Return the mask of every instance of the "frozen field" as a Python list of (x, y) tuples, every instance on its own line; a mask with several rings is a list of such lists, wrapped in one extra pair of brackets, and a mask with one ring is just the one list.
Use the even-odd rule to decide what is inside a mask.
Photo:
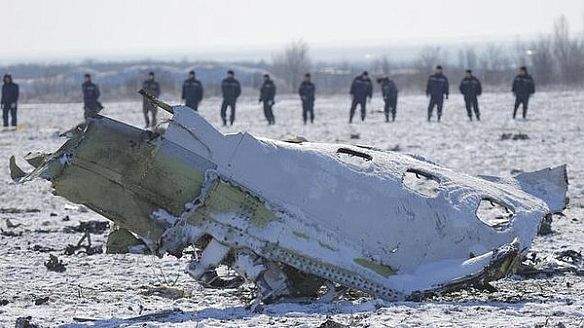
[[(515, 326), (523, 327), (548, 326), (584, 327), (584, 277), (571, 273), (531, 278), (512, 277), (493, 284), (498, 292), (465, 291), (426, 301), (390, 303), (368, 298), (341, 301), (333, 304), (282, 304), (266, 306), (262, 314), (253, 313), (246, 309), (245, 293), (235, 290), (205, 290), (182, 272), (187, 262), (170, 257), (161, 259), (140, 255), (63, 255), (64, 246), (77, 243), (83, 234), (64, 232), (65, 226), (75, 226), (81, 221), (106, 220), (52, 195), (47, 181), (38, 181), (18, 186), (9, 179), (8, 159), (13, 153), (21, 165), (27, 167), (22, 159), (27, 152), (38, 150), (53, 151), (64, 142), (57, 135), (83, 119), (81, 104), (30, 104), (21, 106), (19, 131), (0, 131), (0, 257), (0, 327), (14, 327), (17, 318), (30, 316), (32, 322), (44, 327), (288, 327), (318, 327), (328, 319), (353, 327), (467, 326), (486, 327)], [(242, 99), (239, 104), (236, 125), (222, 129), (227, 132), (245, 130), (255, 134), (279, 139), (289, 135), (301, 135), (312, 141), (368, 144), (380, 148), (421, 154), (441, 164), (466, 173), (509, 176), (512, 170), (530, 171), (566, 163), (570, 180), (570, 203), (562, 218), (554, 217), (553, 234), (536, 238), (532, 251), (541, 259), (562, 250), (583, 251), (584, 245), (584, 92), (540, 92), (532, 99), (527, 121), (511, 119), (512, 94), (484, 94), (480, 100), (483, 122), (468, 122), (461, 97), (456, 95), (446, 102), (442, 124), (426, 122), (426, 98), (422, 96), (404, 96), (399, 99), (396, 123), (384, 123), (380, 98), (370, 103), (367, 121), (348, 125), (349, 96), (321, 97), (316, 104), (316, 124), (306, 126), (302, 124), (300, 104), (296, 97), (279, 97), (274, 108), (277, 125), (268, 127), (256, 98)], [(142, 127), (141, 102), (107, 103), (102, 114)], [(199, 111), (214, 124), (219, 125), (219, 99), (205, 99)], [(66, 265), (66, 271), (61, 273), (49, 271), (43, 265), (51, 253), (57, 255)], [(529, 140), (500, 140), (504, 133), (527, 134)], [(92, 235), (93, 245), (104, 245), (106, 234)], [(172, 293), (156, 293), (166, 286)], [(349, 137), (358, 134), (359, 140)]]

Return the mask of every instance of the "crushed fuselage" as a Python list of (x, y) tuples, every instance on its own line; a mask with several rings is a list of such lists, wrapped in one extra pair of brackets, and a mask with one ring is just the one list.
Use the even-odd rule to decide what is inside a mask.
[[(262, 298), (266, 300), (283, 297), (314, 296), (323, 284), (335, 284), (358, 289), (378, 297), (391, 300), (456, 289), (501, 278), (511, 271), (520, 253), (529, 247), (543, 218), (564, 208), (567, 183), (564, 166), (521, 175), (514, 178), (474, 177), (452, 171), (415, 156), (355, 146), (303, 142), (293, 143), (258, 138), (246, 133), (223, 135), (189, 107), (173, 107), (174, 116), (164, 135), (156, 135), (104, 117), (91, 119), (71, 133), (70, 139), (55, 153), (43, 160), (34, 171), (20, 180), (25, 181), (39, 176), (51, 181), (57, 195), (87, 206), (138, 237), (156, 254), (181, 254), (183, 248), (193, 245), (203, 248), (202, 255), (189, 266), (188, 273), (208, 286), (231, 286), (228, 281), (219, 283), (213, 269), (221, 263), (229, 265), (244, 278), (257, 284)], [(476, 213), (484, 201), (500, 206), (504, 213), (491, 222)], [(429, 181), (423, 184), (409, 183), (411, 176)]]

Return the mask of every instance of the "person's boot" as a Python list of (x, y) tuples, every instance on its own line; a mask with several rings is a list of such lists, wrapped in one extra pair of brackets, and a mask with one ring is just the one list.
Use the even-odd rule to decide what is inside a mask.
[(440, 122), (441, 120), (441, 115), (438, 115), (437, 118), (437, 122)]
[(385, 117), (385, 122), (388, 123), (389, 121), (389, 115), (386, 114)]
[(476, 117), (477, 121), (480, 121), (480, 115), (477, 115)]
[(469, 117), (469, 121), (472, 122), (473, 121), (472, 116), (467, 116)]
[(227, 123), (226, 119), (222, 119), (223, 126), (226, 126), (227, 124)]

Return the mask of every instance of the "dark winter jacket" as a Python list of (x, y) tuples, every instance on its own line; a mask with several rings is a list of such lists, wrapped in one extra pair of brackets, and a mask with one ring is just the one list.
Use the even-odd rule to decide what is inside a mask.
[(394, 81), (388, 78), (384, 78), (381, 82), (381, 89), (384, 100), (389, 100), (389, 99), (397, 97), (398, 91), (397, 87)]
[(303, 81), (300, 86), (298, 92), (302, 100), (307, 101), (313, 101), (315, 98), (315, 84), (309, 81)]
[(448, 96), (449, 92), (449, 83), (447, 77), (441, 73), (437, 74), (434, 74), (429, 77), (426, 90), (426, 95), (434, 97), (443, 97), (444, 95)]
[(512, 91), (516, 96), (517, 98), (526, 99), (531, 95), (535, 93), (534, 79), (530, 75), (526, 74), (527, 75), (517, 75), (513, 82)]
[(351, 86), (350, 93), (357, 100), (365, 100), (367, 97), (372, 98), (372, 83), (370, 79), (362, 76), (357, 76), (353, 81)]
[(202, 100), (203, 96), (203, 87), (200, 81), (194, 78), (189, 78), (183, 82), (181, 99), (184, 99), (188, 103), (198, 103)]
[(263, 83), (263, 84), (260, 90), (260, 99), (258, 100), (265, 102), (269, 101), (273, 102), (275, 98), (276, 92), (276, 87), (273, 81), (274, 80), (268, 80)]
[(17, 103), (18, 102), (19, 94), (19, 86), (16, 84), (12, 82), (7, 82), (9, 83), (4, 83), (2, 87), (2, 93), (0, 102), (4, 107), (9, 106), (13, 103)]
[(229, 78), (229, 77), (222, 80), (221, 87), (223, 98), (225, 100), (234, 101), (240, 96), (241, 92), (241, 87), (239, 81), (234, 78)]
[(472, 76), (470, 77), (465, 77), (461, 82), (459, 87), (460, 91), (464, 96), (466, 98), (475, 98), (480, 95), (482, 94), (482, 87), (481, 83), (476, 77)]
[(97, 85), (91, 82), (84, 82), (82, 85), (83, 98), (84, 104), (87, 109), (93, 109), (97, 108), (101, 106), (98, 101), (99, 96), (100, 98), (100, 93), (99, 89)]
[(149, 94), (155, 97), (159, 97), (161, 92), (160, 90), (160, 86), (158, 82), (154, 80), (153, 80), (148, 79), (143, 82), (143, 89)]

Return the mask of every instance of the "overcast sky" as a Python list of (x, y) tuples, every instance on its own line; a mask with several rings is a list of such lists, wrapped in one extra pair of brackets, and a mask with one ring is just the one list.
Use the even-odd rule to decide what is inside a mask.
[(11, 59), (93, 57), (130, 54), (169, 53), (180, 51), (206, 52), (243, 47), (275, 47), (294, 39), (302, 38), (315, 46), (347, 46), (381, 42), (422, 41), (437, 39), (454, 39), (464, 37), (528, 37), (549, 31), (555, 18), (562, 14), (566, 15), (574, 31), (582, 32), (584, 20), (584, 0), (398, 0), (133, 0), (0, 0), (3, 30), (1, 34), (0, 60)]

